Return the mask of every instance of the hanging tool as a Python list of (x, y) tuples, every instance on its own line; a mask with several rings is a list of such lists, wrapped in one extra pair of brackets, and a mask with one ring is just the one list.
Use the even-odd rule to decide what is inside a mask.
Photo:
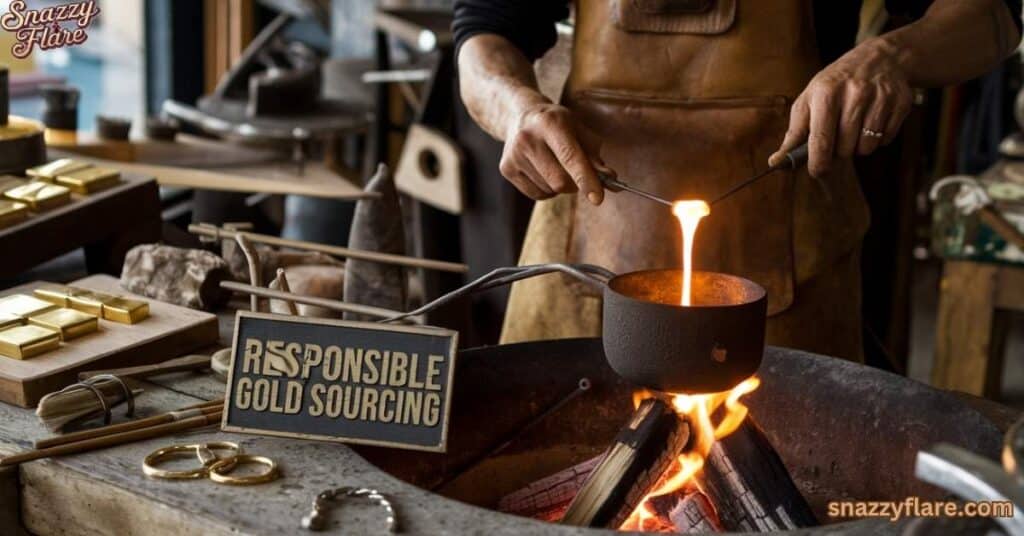
[[(783, 170), (794, 170), (806, 164), (808, 159), (808, 147), (806, 143), (787, 153), (785, 160), (779, 164), (770, 167), (763, 172), (737, 184), (721, 195), (710, 201), (708, 205), (713, 205), (762, 178), (776, 171)], [(635, 188), (615, 178), (599, 173), (599, 178), (606, 187), (614, 191), (623, 190), (667, 206), (672, 207), (673, 202), (646, 191)]]
[(948, 185), (955, 185), (959, 187), (953, 199), (953, 204), (965, 217), (977, 212), (982, 222), (990, 227), (1007, 242), (1019, 248), (1024, 249), (1024, 234), (1013, 222), (1009, 221), (1003, 213), (996, 205), (984, 186), (973, 177), (966, 175), (954, 175), (937, 180), (930, 189), (929, 196), (932, 202), (939, 201), (939, 192)]

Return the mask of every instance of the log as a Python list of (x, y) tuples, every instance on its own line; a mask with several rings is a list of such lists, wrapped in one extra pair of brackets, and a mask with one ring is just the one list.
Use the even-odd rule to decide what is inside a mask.
[(498, 510), (502, 512), (552, 522), (556, 522), (562, 519), (567, 508), (586, 480), (602, 459), (602, 454), (530, 484), (499, 499)]
[(742, 424), (732, 433), (718, 440), (713, 444), (701, 470), (694, 477), (696, 483), (714, 506), (722, 526), (727, 531), (755, 531), (760, 532), (786, 530), (819, 525), (811, 509), (794, 483), (778, 455), (749, 414)]
[(680, 493), (681, 497), (668, 512), (668, 518), (671, 522), (675, 532), (686, 534), (720, 533), (725, 531), (711, 502), (705, 494), (695, 489), (689, 492)]
[(606, 452), (602, 461), (589, 476), (567, 510), (561, 523), (579, 526), (618, 528), (655, 485), (670, 465), (679, 455), (690, 439), (690, 427), (669, 404), (657, 398), (649, 398), (641, 402), (628, 423), (619, 433), (612, 447)]

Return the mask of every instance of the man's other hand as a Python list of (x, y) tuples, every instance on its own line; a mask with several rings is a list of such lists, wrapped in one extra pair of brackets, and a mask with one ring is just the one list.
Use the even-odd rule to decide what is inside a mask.
[(836, 158), (847, 159), (856, 154), (867, 155), (894, 139), (912, 106), (913, 93), (907, 77), (901, 70), (895, 58), (895, 52), (881, 40), (875, 39), (861, 44), (818, 73), (793, 103), (788, 130), (781, 146), (768, 160), (771, 165), (779, 164), (788, 152), (807, 140), (809, 147), (808, 171), (815, 177), (821, 177), (828, 172)]

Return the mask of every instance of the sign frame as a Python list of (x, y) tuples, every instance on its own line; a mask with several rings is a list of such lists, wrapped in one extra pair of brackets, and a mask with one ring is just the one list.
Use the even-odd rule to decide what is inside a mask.
[[(451, 408), (453, 401), (453, 386), (458, 348), (458, 331), (438, 327), (398, 325), (370, 322), (296, 316), (238, 310), (236, 313), (232, 339), (231, 363), (228, 369), (224, 407), (220, 429), (224, 431), (269, 436), (316, 440), (347, 444), (358, 444), (430, 452), (445, 453), (447, 447)], [(442, 398), (445, 403), (444, 410), (441, 415), (441, 442), (436, 445), (420, 445), (384, 440), (353, 438), (265, 429), (234, 425), (229, 422), (234, 389), (234, 376), (241, 324), (247, 318), (310, 325), (317, 325), (435, 336), (449, 338), (450, 342), (447, 355), (449, 362), (445, 387)]]

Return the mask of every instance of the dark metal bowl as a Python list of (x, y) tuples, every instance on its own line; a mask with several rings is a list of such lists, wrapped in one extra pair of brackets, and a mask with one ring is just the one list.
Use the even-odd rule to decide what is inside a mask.
[(765, 289), (753, 282), (736, 276), (710, 272), (693, 272), (693, 306), (680, 306), (682, 271), (677, 269), (630, 272), (611, 278), (604, 292), (603, 319), (603, 345), (608, 362), (618, 374), (637, 385), (672, 393), (704, 393), (728, 390), (756, 372), (761, 363), (764, 350), (767, 298)]

